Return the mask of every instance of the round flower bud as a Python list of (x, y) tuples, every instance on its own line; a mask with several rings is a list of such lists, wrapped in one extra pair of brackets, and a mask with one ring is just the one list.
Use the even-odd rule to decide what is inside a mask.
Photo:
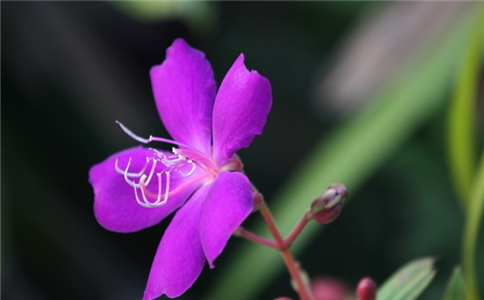
[(376, 300), (377, 286), (374, 280), (368, 277), (364, 277), (366, 278), (361, 279), (357, 287), (356, 292), (358, 300)]
[(293, 299), (286, 297), (280, 297), (278, 298), (274, 299), (276, 300), (293, 300)]
[(347, 197), (347, 191), (345, 186), (341, 184), (335, 184), (330, 186), (317, 198), (312, 202), (310, 211), (312, 219), (321, 224), (326, 224), (330, 223), (336, 219), (340, 213), (343, 207), (345, 201)]

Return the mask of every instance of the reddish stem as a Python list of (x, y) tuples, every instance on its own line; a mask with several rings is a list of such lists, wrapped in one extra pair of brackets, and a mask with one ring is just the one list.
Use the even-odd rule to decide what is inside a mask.
[(284, 241), (284, 243), (286, 247), (290, 247), (296, 238), (300, 233), (305, 226), (311, 219), (311, 215), (310, 210), (303, 215), (303, 216), (291, 232)]
[[(299, 267), (299, 264), (295, 262), (289, 249), (289, 245), (286, 243), (278, 230), (267, 204), (263, 201), (260, 207), (260, 211), (263, 217), (267, 224), (270, 231), (274, 238), (283, 258), (287, 268), (296, 285), (298, 293), (300, 300), (311, 300), (309, 289), (305, 283), (302, 278), (302, 273)], [(296, 229), (299, 227), (297, 225)]]
[(275, 242), (259, 236), (249, 231), (242, 227), (239, 227), (234, 233), (234, 235), (246, 238), (247, 239), (254, 242), (271, 248), (278, 249), (279, 249), (278, 245)]

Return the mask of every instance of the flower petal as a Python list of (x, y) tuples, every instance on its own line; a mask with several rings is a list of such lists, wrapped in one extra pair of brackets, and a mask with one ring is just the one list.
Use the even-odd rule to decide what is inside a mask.
[[(132, 158), (128, 172), (133, 173), (140, 172), (146, 162), (146, 157), (153, 157), (153, 151), (140, 146), (119, 152), (111, 156), (104, 161), (92, 167), (90, 171), (89, 182), (93, 185), (95, 195), (94, 204), (94, 209), (95, 215), (99, 223), (108, 230), (119, 232), (133, 232), (156, 224), (184, 203), (193, 192), (200, 184), (200, 181), (190, 185), (179, 193), (169, 198), (166, 204), (157, 208), (145, 208), (138, 204), (136, 200), (133, 187), (126, 182), (123, 175), (117, 172), (115, 168), (116, 159), (118, 159), (118, 164), (119, 168), (124, 169), (127, 165), (130, 158)], [(170, 181), (170, 191), (191, 179), (173, 172)], [(156, 169), (157, 173), (161, 171), (163, 167), (160, 162)]]
[(264, 77), (260, 75), (255, 71), (249, 72), (244, 64), (244, 55), (241, 54), (226, 75), (221, 85), (216, 98), (213, 115), (213, 151), (215, 160), (219, 166), (223, 165), (236, 152), (242, 148), (249, 146), (255, 135), (261, 134), (271, 107), (272, 99), (270, 82)]
[(211, 185), (207, 185), (201, 187), (190, 199), (176, 214), (166, 231), (160, 243), (154, 260), (151, 269), (143, 300), (150, 300), (158, 297), (164, 294), (171, 298), (180, 296), (191, 286), (201, 273), (206, 260), (202, 248), (200, 240), (200, 219), (202, 206)]
[(214, 268), (213, 261), (217, 258), (224, 248), (233, 232), (237, 229), (253, 210), (253, 192), (248, 178), (243, 173), (222, 171), (214, 181), (203, 206), (200, 224), (200, 232), (203, 249), (211, 268)]
[(212, 69), (202, 52), (192, 48), (182, 39), (176, 39), (167, 51), (166, 58), (162, 64), (152, 67), (150, 73), (153, 91), (158, 111), (163, 123), (173, 139), (199, 150), (207, 154), (211, 154), (211, 135), (213, 103), (215, 99), (216, 87)]

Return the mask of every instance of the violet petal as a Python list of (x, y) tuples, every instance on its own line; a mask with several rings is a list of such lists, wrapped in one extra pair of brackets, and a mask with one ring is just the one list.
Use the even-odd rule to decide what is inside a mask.
[(150, 300), (158, 297), (164, 294), (171, 298), (180, 296), (193, 284), (200, 274), (206, 261), (202, 248), (200, 240), (200, 219), (203, 203), (209, 190), (210, 185), (205, 185), (200, 188), (190, 199), (176, 214), (161, 240), (153, 262), (143, 300)]
[[(153, 156), (153, 151), (139, 146), (138, 147), (130, 148), (112, 155), (104, 161), (92, 167), (89, 174), (89, 180), (93, 187), (95, 196), (94, 201), (94, 210), (96, 218), (101, 225), (107, 229), (118, 232), (133, 232), (156, 224), (184, 203), (185, 201), (201, 183), (195, 183), (189, 186), (181, 192), (174, 196), (169, 198), (166, 204), (158, 208), (146, 208), (139, 205), (136, 200), (133, 187), (126, 182), (123, 175), (117, 172), (115, 168), (115, 162), (117, 158), (119, 168), (124, 170), (131, 157), (131, 163), (128, 172), (133, 173), (139, 172), (146, 163), (146, 157)], [(173, 172), (170, 182), (170, 191), (191, 179)], [(155, 170), (159, 172), (164, 168), (160, 162)], [(158, 184), (153, 183), (148, 187)]]
[(272, 99), (270, 82), (264, 77), (260, 75), (255, 71), (249, 72), (244, 64), (244, 57), (242, 53), (237, 59), (228, 72), (223, 80), (217, 95), (214, 107), (213, 118), (213, 154), (216, 161), (219, 166), (223, 165), (236, 152), (242, 148), (249, 146), (255, 135), (261, 134), (271, 107)]
[(176, 39), (166, 52), (166, 59), (162, 64), (152, 67), (150, 73), (155, 101), (163, 124), (174, 140), (186, 144), (207, 154), (211, 154), (211, 138), (212, 114), (216, 91), (216, 86), (211, 66), (203, 53), (190, 47), (183, 39)]
[(253, 210), (253, 192), (248, 178), (243, 173), (222, 171), (215, 179), (203, 205), (201, 221), (200, 222), (200, 232), (203, 249), (211, 268), (214, 268), (213, 261), (221, 254), (233, 232), (237, 229)]

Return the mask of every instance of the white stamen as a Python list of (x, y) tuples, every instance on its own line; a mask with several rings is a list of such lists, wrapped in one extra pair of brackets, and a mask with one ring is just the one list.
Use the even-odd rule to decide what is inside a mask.
[(160, 202), (161, 198), (162, 181), (161, 176), (162, 173), (157, 173), (158, 178), (159, 182), (159, 186), (158, 197), (154, 205), (159, 206), (165, 205), (169, 197), (170, 176), (170, 171), (168, 171), (165, 173), (166, 177), (166, 186), (165, 190), (164, 197), (163, 201)]
[(144, 203), (140, 200), (137, 192), (137, 188), (135, 186), (134, 188), (134, 192), (137, 203), (142, 206), (145, 207), (149, 208), (150, 206), (148, 204)]
[[(135, 190), (135, 197), (137, 201), (137, 203), (144, 207), (150, 208), (162, 206), (166, 204), (169, 197), (169, 187), (170, 173), (169, 171), (165, 173), (166, 175), (166, 181), (167, 179), (166, 185), (163, 202), (162, 200), (161, 202), (162, 190), (162, 183), (161, 174), (163, 173), (157, 173), (158, 181), (158, 189), (157, 198), (155, 202), (150, 202), (146, 196), (143, 187), (140, 188), (141, 190), (143, 201), (140, 200), (137, 191), (136, 187)], [(141, 181), (144, 181), (146, 179), (146, 175), (141, 176)]]
[[(194, 174), (197, 164), (192, 160), (186, 158), (179, 149), (173, 148), (173, 154), (167, 155), (165, 152), (154, 149), (149, 149), (153, 151), (153, 155), (146, 157), (146, 161), (139, 172), (129, 172), (133, 158), (130, 157), (124, 170), (120, 168), (118, 159), (115, 160), (115, 170), (123, 176), (126, 183), (133, 187), (136, 201), (140, 205), (148, 208), (159, 207), (165, 205), (169, 199), (171, 174), (172, 169), (182, 176), (188, 177)], [(156, 195), (147, 189), (153, 177), (155, 173), (158, 180), (158, 189), (155, 201), (152, 201)], [(141, 142), (150, 142), (152, 139), (144, 139), (137, 136), (119, 122), (117, 122), (124, 131), (133, 138)], [(159, 166), (158, 162), (161, 162), (164, 168), (161, 168), (161, 172), (156, 172), (157, 166)], [(166, 182), (164, 188), (162, 177), (164, 173)], [(139, 194), (138, 189), (141, 189), (141, 198)], [(187, 163), (192, 166), (186, 167)], [(149, 173), (146, 173), (149, 167)], [(151, 162), (151, 167), (148, 166)]]
[(166, 155), (164, 153), (158, 150), (153, 148), (149, 148), (149, 150), (152, 150), (158, 158), (162, 158)]
[[(148, 200), (145, 194), (143, 187), (141, 187), (141, 191), (142, 195), (144, 201), (148, 207), (152, 207), (152, 203)], [(146, 179), (146, 175), (144, 175), (141, 177), (141, 181), (144, 181)], [(145, 186), (146, 188), (146, 185)], [(159, 199), (159, 196), (158, 197)]]
[[(151, 180), (153, 174), (155, 170), (157, 164), (157, 160), (155, 160), (153, 159), (152, 167), (147, 180), (145, 183), (145, 186), (147, 186)], [(143, 176), (145, 176), (144, 174)]]
[[(123, 175), (125, 175), (129, 177), (140, 177), (145, 171), (149, 163), (149, 159), (150, 158), (146, 157), (146, 162), (141, 171), (137, 173), (130, 173), (125, 170), (120, 169), (118, 165), (118, 160), (116, 157), (115, 164), (115, 168), (117, 172)], [(130, 159), (131, 161), (131, 158)]]
[(174, 155), (166, 156), (166, 155), (162, 158), (162, 162), (166, 165), (168, 166), (172, 166), (176, 164), (186, 159), (183, 156), (179, 155)]
[(131, 186), (135, 187), (139, 187), (139, 184), (137, 184), (133, 181), (130, 181), (128, 178), (128, 171), (131, 161), (131, 156), (128, 161), (128, 163), (124, 172), (124, 178), (127, 183)]
[(143, 138), (135, 134), (121, 123), (122, 122), (117, 121), (116, 122), (121, 128), (125, 133), (134, 139), (142, 143), (148, 144), (147, 143), (151, 142), (152, 135), (149, 139), (147, 139)]
[(196, 165), (193, 161), (189, 160), (184, 164), (180, 166), (184, 166), (188, 164), (191, 164), (192, 166), (189, 172), (185, 173), (180, 170), (178, 168), (174, 169), (181, 175), (185, 177), (189, 177), (190, 176), (194, 173), (196, 166)]

